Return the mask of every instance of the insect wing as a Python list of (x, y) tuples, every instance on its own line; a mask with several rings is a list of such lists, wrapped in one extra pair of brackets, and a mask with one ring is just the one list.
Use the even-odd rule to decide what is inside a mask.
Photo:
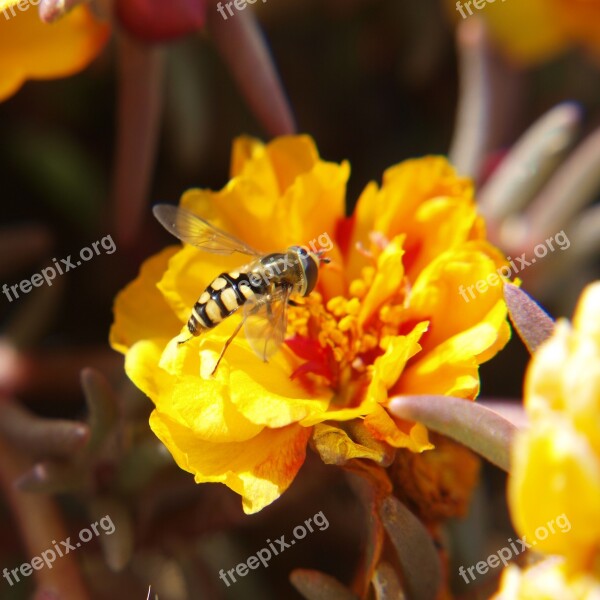
[(291, 288), (283, 288), (271, 294), (257, 295), (247, 301), (244, 305), (244, 326), (246, 338), (249, 344), (257, 356), (266, 362), (278, 351), (284, 339), (287, 326), (287, 312), (288, 302), (291, 292)]
[(260, 253), (237, 238), (225, 232), (193, 213), (183, 208), (166, 204), (158, 204), (153, 207), (153, 214), (166, 230), (182, 241), (210, 253), (219, 254), (232, 254), (236, 252), (253, 256), (260, 256)]

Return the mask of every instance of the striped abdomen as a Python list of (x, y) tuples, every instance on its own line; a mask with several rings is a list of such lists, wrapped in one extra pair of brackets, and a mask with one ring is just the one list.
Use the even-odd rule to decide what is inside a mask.
[(233, 272), (220, 274), (206, 289), (195, 304), (188, 323), (188, 328), (192, 335), (199, 335), (203, 331), (215, 327), (224, 319), (232, 314), (248, 300), (254, 296), (254, 291), (250, 285), (249, 278), (246, 273)]

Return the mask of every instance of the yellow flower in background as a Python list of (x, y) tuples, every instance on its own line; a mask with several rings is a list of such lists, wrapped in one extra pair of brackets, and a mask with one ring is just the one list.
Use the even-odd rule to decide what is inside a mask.
[[(600, 593), (600, 281), (586, 288), (578, 304), (572, 325), (563, 320), (558, 322), (551, 338), (542, 345), (532, 358), (525, 382), (525, 407), (530, 419), (530, 428), (518, 435), (512, 452), (513, 464), (508, 493), (513, 522), (519, 534), (534, 542), (536, 551), (560, 556), (561, 560), (520, 573), (515, 567), (503, 578), (502, 598), (598, 598)], [(541, 529), (561, 515), (569, 522), (569, 528), (546, 534)], [(558, 582), (554, 588), (546, 583), (552, 579)], [(510, 595), (507, 590), (518, 589), (520, 594)], [(546, 592), (534, 595), (535, 588)], [(538, 576), (545, 568), (548, 576)]]
[[(495, 0), (483, 0), (479, 10), (471, 4), (471, 15), (465, 6), (467, 2), (461, 1), (462, 11), (467, 19), (477, 17), (484, 19), (488, 26), (492, 37), (510, 58), (520, 64), (528, 65), (543, 62), (566, 50), (572, 45), (581, 46), (600, 59), (600, 0)], [(456, 9), (456, 0), (447, 0), (448, 9), (452, 11), (457, 21), (464, 21)]]
[(95, 19), (87, 5), (76, 7), (69, 14), (52, 24), (41, 23), (36, 6), (27, 4), (27, 10), (19, 10), (17, 1), (0, 1), (0, 11), (4, 11), (0, 16), (0, 101), (5, 100), (18, 91), (27, 79), (45, 80), (69, 76), (83, 70), (99, 53), (108, 39), (109, 28)]
[(570, 575), (563, 561), (554, 557), (544, 560), (525, 570), (521, 570), (515, 565), (509, 566), (503, 573), (501, 581), (501, 591), (495, 596), (495, 600), (595, 600), (600, 597), (600, 586), (597, 579), (586, 574)]
[[(242, 137), (233, 144), (230, 182), (220, 191), (192, 190), (184, 194), (180, 204), (266, 253), (309, 242), (326, 233), (333, 242), (330, 265), (322, 269), (317, 289), (297, 307), (290, 307), (287, 339), (283, 349), (266, 364), (255, 356), (242, 333), (233, 340), (213, 378), (210, 374), (220, 351), (242, 316), (236, 313), (211, 331), (178, 347), (176, 342), (202, 289), (219, 273), (238, 268), (244, 259), (207, 254), (187, 245), (169, 248), (145, 262), (139, 276), (117, 298), (110, 344), (124, 355), (127, 375), (155, 404), (150, 425), (182, 468), (194, 474), (196, 482), (222, 482), (241, 495), (245, 512), (254, 513), (278, 498), (291, 483), (303, 463), (310, 436), (325, 461), (340, 464), (351, 458), (378, 459), (377, 443), (418, 452), (431, 448), (424, 426), (397, 421), (385, 409), (388, 397), (397, 394), (445, 394), (474, 399), (479, 390), (478, 365), (493, 356), (508, 340), (509, 332), (500, 284), (467, 304), (458, 293), (459, 285), (471, 285), (495, 272), (504, 259), (485, 239), (484, 225), (476, 213), (471, 182), (458, 178), (446, 160), (437, 156), (404, 162), (386, 171), (382, 186), (368, 184), (351, 219), (344, 216), (346, 182), (350, 166), (322, 161), (311, 138), (304, 136), (278, 138), (267, 145)], [(350, 420), (361, 424), (376, 444), (357, 444), (347, 432)]]

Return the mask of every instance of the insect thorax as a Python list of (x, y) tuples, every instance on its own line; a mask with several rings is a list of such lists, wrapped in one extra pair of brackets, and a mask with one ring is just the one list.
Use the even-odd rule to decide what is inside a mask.
[(296, 293), (302, 288), (303, 275), (303, 271), (296, 253), (291, 251), (283, 253), (273, 253), (261, 258), (255, 268), (251, 270), (255, 276), (259, 276), (266, 285), (264, 292), (283, 286), (291, 286)]

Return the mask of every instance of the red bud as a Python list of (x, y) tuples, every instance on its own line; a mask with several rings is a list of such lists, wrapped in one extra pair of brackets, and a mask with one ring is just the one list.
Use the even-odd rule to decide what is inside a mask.
[(144, 41), (151, 42), (159, 42), (172, 40), (198, 30), (204, 26), (207, 6), (206, 0), (171, 0), (167, 3), (163, 0), (117, 0), (115, 5), (117, 16), (124, 28), (132, 35)]

